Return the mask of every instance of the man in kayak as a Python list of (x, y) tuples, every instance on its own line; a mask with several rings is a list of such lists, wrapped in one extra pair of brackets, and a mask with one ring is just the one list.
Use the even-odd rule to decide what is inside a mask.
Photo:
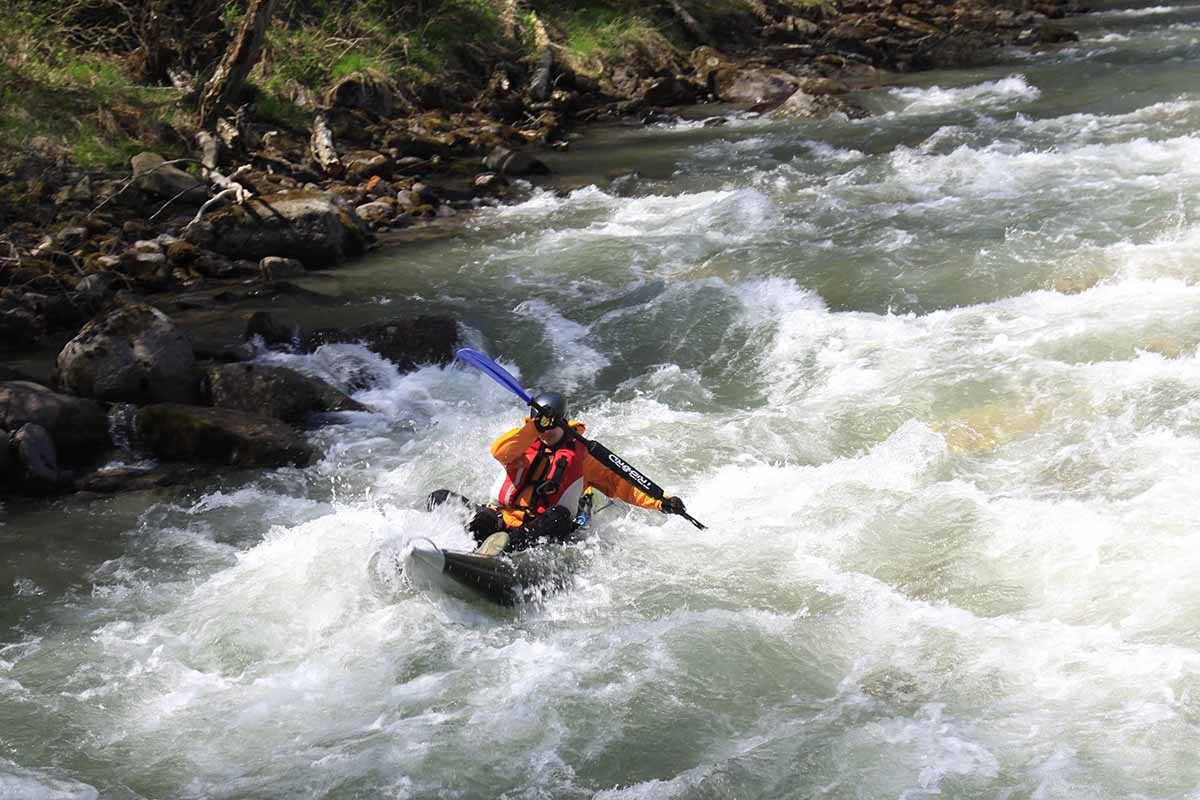
[[(505, 433), (492, 443), (491, 452), (504, 469), (495, 488), (495, 501), (478, 507), (467, 528), (490, 555), (505, 549), (517, 550), (524, 549), (543, 539), (556, 542), (570, 541), (577, 509), (583, 492), (590, 486), (608, 496), (631, 504), (672, 514), (685, 514), (686, 508), (680, 497), (665, 496), (661, 502), (649, 496), (621, 478), (594, 458), (575, 434), (582, 436), (586, 426), (576, 421), (568, 422), (565, 399), (557, 392), (545, 392), (532, 399), (531, 416), (525, 418), (524, 424)], [(467, 498), (442, 488), (428, 497), (429, 509), (451, 500), (474, 506)]]

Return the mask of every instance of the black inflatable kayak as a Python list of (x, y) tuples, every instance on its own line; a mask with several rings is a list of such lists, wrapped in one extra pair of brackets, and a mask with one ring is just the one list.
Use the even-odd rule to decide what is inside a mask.
[(405, 560), (404, 571), (411, 583), (420, 588), (434, 588), (465, 599), (480, 598), (503, 605), (512, 605), (536, 599), (567, 586), (585, 557), (578, 545), (545, 545), (512, 554), (484, 555), (477, 553), (441, 549), (429, 542), (413, 546)]
[(567, 544), (546, 544), (516, 552), (489, 553), (478, 550), (471, 552), (447, 550), (428, 540), (414, 544), (398, 567), (408, 579), (409, 583), (420, 588), (434, 588), (455, 596), (470, 599), (480, 598), (503, 605), (513, 605), (542, 597), (546, 594), (566, 587), (587, 556), (578, 544), (586, 537), (588, 523), (595, 512), (607, 507), (611, 502), (599, 509), (593, 510), (594, 494), (590, 486), (580, 499), (573, 536), (575, 542)]

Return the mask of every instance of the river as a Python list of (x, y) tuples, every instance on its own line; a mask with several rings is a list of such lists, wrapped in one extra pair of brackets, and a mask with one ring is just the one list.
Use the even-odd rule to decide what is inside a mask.
[(458, 235), (411, 244), (338, 271), (317, 287), (341, 295), (340, 315), (356, 318), (429, 310), (465, 320), (468, 343), (494, 355), (530, 388), (563, 390), (592, 434), (682, 498), (709, 529), (622, 505), (597, 515), (585, 563), (570, 588), (510, 613), (412, 589), (367, 563), (422, 536), (449, 547), (469, 544), (452, 511), (424, 512), (420, 499), (442, 485), (481, 498), (495, 475), (486, 446), (523, 413), (513, 396), (468, 367), (425, 368), (405, 376), (356, 345), (331, 345), (309, 356), (263, 356), (350, 386), (378, 413), (347, 414), (311, 434), (326, 455), (312, 468), (233, 474), (201, 489), (6, 507), (0, 520), (0, 798), (771, 798), (1200, 798), (1200, 493), (1200, 4), (1110, 8), (1071, 20), (1082, 41), (1055, 51), (1011, 54), (996, 68), (916, 74), (861, 96), (871, 115), (812, 122), (735, 115), (721, 128), (692, 123), (595, 132), (552, 165), (583, 187), (481, 212)]

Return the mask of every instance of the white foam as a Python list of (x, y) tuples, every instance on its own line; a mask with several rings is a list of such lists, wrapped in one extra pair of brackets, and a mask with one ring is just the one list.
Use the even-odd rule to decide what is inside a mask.
[(54, 775), (51, 771), (24, 768), (11, 761), (0, 759), (0, 798), (15, 800), (96, 800), (100, 793), (93, 787), (83, 783)]
[(1142, 8), (1120, 9), (1095, 12), (1094, 15), (1101, 17), (1140, 17), (1161, 15), (1175, 13), (1182, 10), (1185, 7), (1175, 6), (1152, 6)]
[(935, 86), (927, 88), (907, 87), (890, 89), (888, 94), (905, 104), (898, 110), (889, 113), (908, 115), (934, 114), (967, 109), (978, 111), (1005, 110), (1017, 105), (1030, 103), (1041, 97), (1041, 91), (1020, 74), (1001, 79), (959, 88), (947, 88)]
[(596, 372), (610, 364), (610, 360), (593, 348), (584, 343), (590, 333), (588, 328), (565, 317), (547, 302), (539, 299), (523, 301), (512, 310), (514, 314), (536, 320), (544, 326), (547, 340), (555, 356), (555, 365), (552, 371), (556, 387), (561, 387), (565, 390), (576, 390), (594, 377)]

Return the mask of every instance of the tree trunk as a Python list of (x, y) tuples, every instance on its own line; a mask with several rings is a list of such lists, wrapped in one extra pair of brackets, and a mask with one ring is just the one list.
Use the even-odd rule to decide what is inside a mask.
[(200, 101), (200, 128), (209, 129), (232, 99), (238, 95), (246, 78), (259, 59), (268, 24), (275, 4), (275, 0), (251, 0), (243, 23), (237, 35), (225, 54), (221, 62), (203, 90)]
[(670, 7), (672, 11), (690, 34), (701, 44), (711, 44), (712, 38), (708, 33), (698, 22), (682, 5), (678, 0), (667, 0), (667, 3)]

